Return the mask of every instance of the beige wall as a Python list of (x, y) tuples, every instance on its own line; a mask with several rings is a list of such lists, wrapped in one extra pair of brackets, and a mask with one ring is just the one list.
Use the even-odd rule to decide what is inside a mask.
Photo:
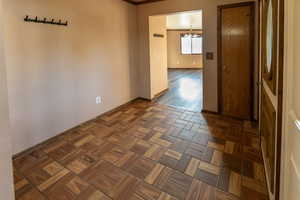
[(12, 154), (11, 150), (11, 137), (9, 129), (9, 116), (8, 99), (6, 77), (6, 72), (3, 43), (3, 19), (2, 0), (0, 0), (0, 199), (6, 200), (10, 200), (14, 199), (13, 185), (12, 174), (12, 165), (11, 158)]
[(138, 8), (139, 41), (139, 74), (140, 88), (139, 95), (145, 98), (150, 98), (151, 95), (150, 76), (149, 47), (148, 49), (149, 41), (149, 35), (148, 17), (152, 15), (166, 14), (176, 12), (202, 9), (203, 13), (203, 31), (204, 44), (203, 42), (204, 51), (203, 55), (207, 52), (213, 52), (215, 59), (213, 60), (208, 60), (204, 59), (204, 97), (204, 109), (211, 111), (218, 111), (217, 94), (217, 24), (217, 6), (228, 3), (248, 1), (250, 0), (183, 0), (167, 0), (155, 3), (139, 5)]
[[(284, 35), (284, 69), (283, 108), (283, 122), (282, 143), (281, 164), (280, 199), (285, 200), (298, 200), (300, 195), (300, 154), (300, 148), (299, 144), (300, 136), (300, 81), (300, 59), (299, 55), (300, 47), (300, 40), (299, 36), (300, 32), (300, 0), (290, 0), (284, 2), (285, 21), (284, 26), (285, 30)], [(273, 200), (274, 198), (269, 199)]]
[[(14, 0), (5, 0), (6, 21), (5, 26), (5, 43), (8, 68), (7, 72), (10, 114), (13, 137), (13, 152), (17, 153), (73, 127), (98, 115), (137, 97), (137, 44), (136, 7), (120, 0), (76, 0), (72, 1), (64, 0), (53, 0), (49, 1), (31, 0), (22, 1)], [(67, 27), (30, 23), (24, 23), (23, 18), (26, 14), (65, 20), (69, 20), (71, 24)], [(101, 96), (103, 103), (96, 105), (95, 100), (96, 96)]]
[[(202, 68), (203, 66), (203, 59), (202, 55), (185, 55), (181, 54), (180, 34), (188, 32), (186, 31), (182, 31), (168, 30), (167, 33), (168, 43), (167, 41), (168, 47), (168, 68)], [(193, 31), (193, 33), (202, 33), (202, 31)]]
[[(166, 20), (166, 16), (152, 16), (150, 17), (149, 18), (149, 32), (150, 40), (149, 38), (150, 57), (151, 79), (151, 98), (168, 88), (167, 62), (167, 41)], [(159, 37), (154, 37), (153, 34), (161, 34), (165, 36), (163, 38)]]

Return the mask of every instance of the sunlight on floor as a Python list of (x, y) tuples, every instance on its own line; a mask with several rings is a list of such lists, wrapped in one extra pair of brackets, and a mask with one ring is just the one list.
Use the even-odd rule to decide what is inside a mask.
[(202, 83), (202, 69), (169, 69), (168, 71), (169, 87), (169, 91), (158, 99), (159, 103), (163, 104), (196, 112), (201, 112), (202, 108), (202, 98), (203, 94)]
[(195, 79), (187, 78), (183, 78), (179, 80), (179, 95), (184, 99), (189, 101), (193, 101), (198, 97), (200, 93), (199, 88), (199, 84)]

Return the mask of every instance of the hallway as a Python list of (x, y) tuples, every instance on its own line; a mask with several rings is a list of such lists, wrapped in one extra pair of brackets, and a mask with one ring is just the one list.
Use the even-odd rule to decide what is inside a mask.
[(202, 81), (203, 73), (202, 69), (168, 69), (169, 91), (157, 99), (158, 103), (179, 108), (185, 109), (191, 111), (197, 112), (201, 112), (202, 109), (203, 93)]
[(45, 199), (112, 200), (157, 200), (194, 200), (198, 199), (219, 200), (268, 200), (265, 180), (263, 163), (256, 129), (248, 122), (234, 120), (215, 115), (192, 112), (141, 100), (136, 100), (129, 104), (66, 132), (25, 153), (14, 158), (14, 171), (16, 196), (18, 200), (29, 199), (40, 200)]

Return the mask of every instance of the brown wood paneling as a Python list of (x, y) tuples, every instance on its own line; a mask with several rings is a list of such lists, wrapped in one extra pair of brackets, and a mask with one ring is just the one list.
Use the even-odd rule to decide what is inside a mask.
[(276, 123), (276, 111), (267, 94), (265, 90), (266, 89), (262, 89), (262, 101), (261, 122), (261, 126), (262, 146), (263, 150), (264, 148), (265, 156), (265, 160), (266, 164), (267, 172), (266, 172), (269, 178), (269, 185), (272, 192), (274, 191), (274, 187), (275, 167), (275, 141), (276, 135), (275, 131)]
[(218, 53), (219, 57), (218, 62), (218, 74), (219, 82), (218, 86), (219, 94), (219, 111), (221, 114), (242, 119), (253, 119), (253, 99), (254, 95), (253, 92), (254, 70), (254, 21), (255, 19), (254, 2), (247, 2), (242, 3), (219, 6), (218, 11)]

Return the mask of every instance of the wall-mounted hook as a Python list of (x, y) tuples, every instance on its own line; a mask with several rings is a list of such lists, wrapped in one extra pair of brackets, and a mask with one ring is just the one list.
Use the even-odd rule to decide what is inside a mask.
[(68, 21), (64, 22), (62, 22), (61, 18), (59, 21), (55, 21), (55, 20), (53, 17), (51, 21), (49, 20), (46, 19), (48, 18), (39, 19), (37, 15), (35, 18), (30, 18), (29, 15), (26, 15), (24, 19), (25, 22), (41, 23), (48, 24), (59, 25), (64, 26), (68, 26)]

